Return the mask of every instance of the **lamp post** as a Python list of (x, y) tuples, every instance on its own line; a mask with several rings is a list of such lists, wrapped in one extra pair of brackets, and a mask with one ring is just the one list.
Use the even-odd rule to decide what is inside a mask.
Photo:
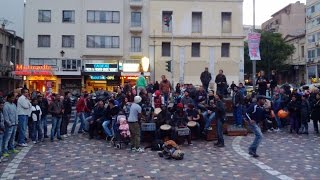
[(150, 63), (150, 59), (147, 57), (143, 57), (141, 60), (141, 61), (143, 72), (148, 72)]
[[(257, 90), (256, 89), (256, 80), (255, 82), (256, 76), (256, 60), (252, 60), (252, 75), (253, 91)], [(255, 0), (253, 0), (253, 33), (255, 30)]]

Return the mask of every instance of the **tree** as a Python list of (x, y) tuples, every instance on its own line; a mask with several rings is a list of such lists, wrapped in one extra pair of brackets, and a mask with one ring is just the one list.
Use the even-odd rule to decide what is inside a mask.
[[(270, 62), (270, 70), (274, 70), (279, 71), (287, 70), (290, 66), (284, 63), (288, 58), (290, 56), (294, 53), (295, 47), (285, 42), (281, 35), (282, 34), (263, 31), (262, 30), (261, 35), (260, 48), (261, 60), (256, 62), (257, 66), (257, 72), (261, 70), (265, 71), (267, 76), (269, 74), (268, 69), (268, 59)], [(248, 44), (249, 43), (245, 42), (244, 53), (245, 53), (244, 58), (245, 58), (244, 67), (245, 73), (250, 74), (252, 74), (252, 61), (250, 60), (249, 53)]]

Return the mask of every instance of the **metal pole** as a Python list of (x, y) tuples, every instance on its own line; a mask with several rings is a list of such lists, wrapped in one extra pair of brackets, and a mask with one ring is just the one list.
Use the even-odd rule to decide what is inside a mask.
[(156, 60), (155, 61), (156, 54), (155, 56), (156, 50), (156, 46), (155, 42), (156, 44), (155, 30), (153, 30), (154, 34), (154, 50), (153, 65), (153, 72), (154, 70), (153, 74), (154, 84), (156, 81), (156, 68), (155, 64)]
[[(256, 89), (256, 60), (253, 60), (252, 63), (252, 75), (253, 91), (257, 90)], [(253, 0), (253, 33), (255, 30), (255, 0)]]
[(173, 28), (173, 23), (174, 25), (173, 18), (173, 13), (171, 16), (171, 29), (172, 27), (171, 32), (172, 30), (171, 35), (172, 35), (171, 40), (171, 75), (172, 87), (176, 87), (174, 85), (174, 51), (173, 44), (174, 38), (173, 31), (174, 33)]

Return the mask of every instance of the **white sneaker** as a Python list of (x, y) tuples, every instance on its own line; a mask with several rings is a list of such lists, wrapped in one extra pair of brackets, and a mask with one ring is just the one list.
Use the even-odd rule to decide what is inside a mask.
[(139, 152), (141, 153), (144, 152), (144, 149), (140, 148), (139, 148), (134, 151)]
[(278, 128), (277, 128), (273, 131), (278, 132), (281, 130)]
[(28, 144), (24, 143), (20, 144), (17, 145), (23, 147), (28, 147)]
[(36, 141), (32, 141), (34, 145), (35, 144), (38, 143)]
[(211, 131), (212, 129), (212, 127), (209, 127), (207, 130)]

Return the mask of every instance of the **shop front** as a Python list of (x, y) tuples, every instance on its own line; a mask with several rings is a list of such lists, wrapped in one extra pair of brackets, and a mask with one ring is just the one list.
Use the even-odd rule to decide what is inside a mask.
[(68, 91), (69, 92), (70, 92), (74, 95), (81, 95), (82, 89), (82, 79), (78, 77), (74, 77), (70, 76), (72, 77), (61, 77), (61, 88), (59, 88), (60, 92), (58, 93), (63, 94)]
[(148, 68), (143, 68), (141, 64), (140, 66), (140, 63), (135, 63), (131, 62), (129, 63), (123, 63), (123, 70), (121, 73), (121, 84), (124, 85), (125, 83), (129, 83), (131, 86), (135, 86), (137, 80), (141, 73), (141, 71), (144, 71), (144, 75), (147, 81), (148, 82), (149, 82), (150, 76), (150, 72), (147, 72), (143, 70), (148, 70)]
[(33, 66), (29, 65), (27, 66), (18, 64), (17, 66), (16, 64), (15, 71), (12, 73), (16, 76), (22, 76), (23, 78), (24, 83), (29, 90), (30, 92), (37, 91), (42, 92), (40, 93), (53, 92), (58, 92), (58, 85), (61, 81), (54, 75), (52, 67), (47, 65), (39, 66)]
[(120, 75), (121, 75), (118, 69), (118, 64), (116, 63), (98, 63), (94, 64), (92, 63), (88, 63), (84, 65), (84, 73), (85, 87), (86, 91), (90, 92), (94, 92), (99, 90), (114, 91), (120, 84)]

